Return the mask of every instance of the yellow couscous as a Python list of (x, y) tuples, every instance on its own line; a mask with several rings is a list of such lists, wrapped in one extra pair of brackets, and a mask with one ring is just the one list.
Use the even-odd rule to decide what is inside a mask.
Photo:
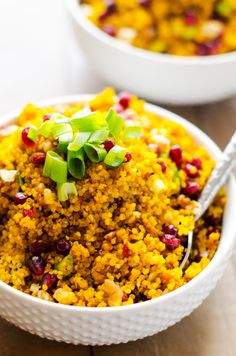
[(230, 0), (150, 0), (83, 0), (81, 3), (81, 8), (89, 19), (102, 30), (109, 35), (132, 45), (155, 52), (187, 56), (198, 55), (202, 56), (207, 55), (220, 54), (236, 50), (236, 0)]
[[(217, 248), (220, 237), (222, 215), (226, 197), (221, 191), (203, 218), (194, 226), (194, 216), (199, 210), (197, 200), (214, 166), (214, 162), (204, 148), (198, 146), (183, 127), (146, 110), (143, 101), (125, 92), (117, 96), (113, 90), (108, 88), (88, 102), (62, 105), (43, 109), (30, 104), (21, 112), (16, 124), (0, 129), (0, 279), (12, 287), (36, 297), (46, 300), (70, 305), (99, 307), (127, 305), (155, 298), (179, 288), (200, 273), (211, 260)], [(181, 270), (180, 265), (185, 252), (188, 232), (195, 227), (193, 252), (185, 270)]]

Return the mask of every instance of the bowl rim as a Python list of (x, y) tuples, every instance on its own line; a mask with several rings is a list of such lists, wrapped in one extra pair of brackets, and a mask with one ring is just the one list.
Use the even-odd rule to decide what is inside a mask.
[[(145, 306), (151, 307), (153, 305), (167, 302), (169, 299), (174, 298), (180, 294), (186, 292), (202, 281), (223, 259), (226, 256), (235, 240), (235, 231), (227, 241), (227, 246), (220, 244), (213, 258), (201, 273), (200, 273), (190, 281), (175, 290), (156, 298), (140, 303), (120, 306), (106, 307), (96, 307), (74, 306), (50, 302), (30, 295), (24, 292), (20, 291), (0, 280), (0, 289), (2, 289), (13, 298), (18, 298), (38, 305), (39, 306), (53, 308), (59, 312), (64, 310), (68, 312), (79, 313), (106, 313), (121, 312), (134, 310), (138, 311)], [(196, 140), (200, 139), (209, 152), (217, 159), (222, 152), (210, 137), (197, 127), (186, 119), (168, 110), (152, 104), (145, 103), (145, 108), (151, 112), (155, 113), (161, 118), (176, 122), (185, 127), (185, 128)], [(62, 104), (72, 104), (89, 100), (96, 94), (79, 94), (77, 95), (62, 96), (49, 99), (36, 101), (34, 105), (41, 107), (56, 106)], [(15, 122), (22, 110), (18, 109), (1, 116), (0, 122), (4, 126)], [(228, 189), (236, 196), (236, 179), (232, 173), (227, 185)], [(236, 210), (236, 199), (233, 199), (233, 194), (226, 193), (231, 197), (228, 201), (234, 204)]]
[(80, 0), (65, 0), (67, 8), (70, 14), (74, 19), (80, 27), (81, 27), (93, 37), (97, 40), (108, 46), (125, 54), (140, 58), (146, 60), (154, 61), (164, 63), (179, 65), (186, 65), (186, 64), (194, 66), (217, 65), (224, 64), (236, 61), (236, 51), (226, 53), (207, 56), (186, 56), (157, 53), (130, 45), (118, 40), (111, 37), (106, 34), (98, 28), (89, 20), (86, 17), (83, 13), (80, 7)]

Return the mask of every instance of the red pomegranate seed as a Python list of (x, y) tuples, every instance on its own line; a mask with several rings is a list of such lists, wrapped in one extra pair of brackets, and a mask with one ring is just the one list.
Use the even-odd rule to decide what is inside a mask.
[(36, 214), (35, 215), (35, 210), (33, 208), (29, 208), (31, 209), (23, 210), (23, 216), (25, 217), (34, 218)]
[(188, 177), (193, 178), (195, 178), (199, 176), (199, 174), (198, 170), (196, 166), (189, 163), (188, 162), (185, 166), (184, 170), (185, 172), (188, 176)]
[(165, 173), (167, 168), (167, 166), (165, 162), (161, 161), (158, 161), (160, 162), (157, 162), (161, 167), (162, 172)]
[(99, 16), (99, 20), (102, 21), (106, 19), (109, 15), (111, 15), (116, 12), (116, 5), (114, 0), (106, 0), (106, 10)]
[(131, 253), (131, 252), (128, 246), (126, 245), (124, 245), (123, 248), (123, 253), (122, 251), (123, 257), (129, 257)]
[(161, 152), (160, 149), (159, 145), (155, 144), (150, 144), (149, 143), (148, 148), (153, 151), (158, 155), (156, 156), (159, 156)]
[(132, 157), (131, 153), (127, 152), (125, 156), (125, 161), (124, 162), (126, 163), (130, 161), (131, 161)]
[(104, 32), (108, 35), (112, 37), (115, 37), (117, 32), (115, 27), (111, 25), (106, 25), (102, 28)]
[(171, 147), (170, 152), (170, 157), (173, 162), (175, 162), (176, 166), (179, 168), (180, 168), (182, 161), (182, 150), (180, 146), (176, 145), (175, 145)]
[(125, 109), (127, 109), (129, 107), (132, 96), (128, 93), (124, 92), (122, 92), (119, 97), (119, 104)]
[(120, 113), (124, 111), (123, 105), (122, 107), (120, 104), (117, 104), (113, 106), (112, 109), (116, 111), (115, 112), (119, 114)]
[(184, 18), (184, 20), (186, 24), (186, 25), (190, 26), (194, 26), (196, 24), (197, 20), (196, 14), (193, 10), (189, 10), (185, 13)]
[(122, 302), (126, 302), (128, 300), (129, 296), (125, 293), (123, 291)]
[(115, 144), (112, 140), (108, 140), (104, 142), (103, 145), (106, 151), (109, 152), (115, 145)]
[(30, 129), (30, 127), (27, 127), (22, 130), (22, 135), (21, 133), (22, 140), (25, 145), (29, 147), (33, 147), (35, 144), (35, 142), (28, 138), (28, 134)]
[(51, 119), (51, 114), (48, 114), (44, 115), (42, 119), (44, 123), (46, 121), (47, 121)]
[(191, 162), (190, 163), (195, 166), (196, 166), (198, 170), (202, 169), (202, 160), (199, 158), (193, 158)]
[(69, 242), (63, 239), (62, 239), (58, 241), (56, 245), (56, 249), (57, 253), (64, 255), (67, 255), (69, 252), (71, 247)]
[(168, 235), (170, 235), (176, 237), (178, 233), (178, 229), (173, 225), (166, 225), (164, 228), (164, 233)]
[(183, 189), (186, 196), (187, 195), (188, 197), (192, 197), (196, 195), (199, 191), (199, 187), (198, 183), (189, 181), (188, 183), (187, 181), (186, 187)]
[(150, 0), (138, 0), (138, 3), (140, 6), (147, 7), (150, 5)]
[(53, 289), (57, 287), (58, 279), (56, 275), (55, 274), (51, 274), (47, 273), (43, 276), (42, 282), (42, 286), (45, 285), (46, 285), (48, 293), (49, 292), (53, 290)]
[(36, 164), (37, 165), (43, 165), (45, 163), (46, 155), (45, 153), (35, 153), (32, 159), (32, 163)]
[(48, 246), (45, 242), (41, 241), (37, 241), (33, 243), (32, 242), (31, 249), (32, 254), (37, 256), (48, 251)]
[(24, 204), (28, 198), (29, 197), (22, 192), (19, 192), (15, 194), (14, 198), (13, 198), (16, 205)]
[(219, 39), (214, 39), (214, 40), (203, 43), (199, 43), (197, 47), (197, 55), (202, 56), (213, 55), (217, 53), (218, 53), (219, 48), (220, 44), (220, 39), (218, 38)]
[(180, 244), (180, 239), (176, 237), (173, 237), (173, 235), (165, 234), (161, 239), (161, 240), (166, 246), (169, 250), (173, 250), (177, 248)]
[(44, 272), (45, 267), (45, 263), (43, 259), (39, 256), (33, 256), (29, 258), (28, 262), (28, 266), (31, 272), (36, 275), (42, 275)]

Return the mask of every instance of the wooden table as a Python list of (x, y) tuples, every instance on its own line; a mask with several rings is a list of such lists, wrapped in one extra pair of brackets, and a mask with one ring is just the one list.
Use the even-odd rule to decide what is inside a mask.
[[(88, 66), (75, 45), (73, 38), (69, 37), (70, 31), (67, 25), (62, 0), (0, 0), (0, 114), (37, 99), (67, 94), (95, 92), (103, 88), (104, 84), (96, 76)], [(62, 356), (66, 355), (95, 356), (126, 356), (130, 355), (139, 356), (232, 356), (236, 355), (236, 339), (235, 335), (236, 321), (236, 255), (235, 253), (223, 277), (209, 298), (191, 315), (167, 330), (154, 336), (143, 340), (122, 345), (95, 347), (75, 346), (44, 340), (20, 330), (0, 319), (0, 356)], [(236, 128), (236, 98), (205, 106), (189, 107), (168, 107), (173, 111), (182, 115), (192, 121), (223, 147)]]

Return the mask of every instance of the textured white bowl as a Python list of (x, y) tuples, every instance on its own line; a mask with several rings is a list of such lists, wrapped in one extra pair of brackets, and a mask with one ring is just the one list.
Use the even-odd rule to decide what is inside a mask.
[(112, 38), (104, 33), (93, 25), (84, 15), (80, 9), (79, 4), (80, 0), (66, 0), (69, 16), (79, 43), (91, 65), (106, 82), (113, 85), (119, 89), (126, 89), (139, 95), (151, 101), (174, 104), (201, 104), (218, 100), (229, 97), (236, 94), (236, 52), (227, 54), (204, 57), (186, 57), (154, 53), (134, 47)]
[[(154, 334), (167, 328), (191, 313), (194, 309), (200, 305), (214, 287), (221, 276), (232, 252), (235, 240), (236, 185), (232, 175), (227, 185), (227, 192), (228, 202), (225, 210), (222, 235), (219, 247), (213, 259), (203, 272), (191, 281), (177, 290), (153, 300), (128, 306), (117, 307), (99, 308), (67, 306), (41, 300), (16, 290), (0, 281), (0, 315), (17, 326), (34, 334), (50, 339), (76, 344), (102, 345), (107, 344), (126, 342)], [(172, 121), (177, 122), (184, 126), (187, 130), (201, 145), (205, 147), (216, 160), (221, 152), (212, 140), (196, 127), (184, 119), (168, 111), (147, 103), (146, 108), (151, 111)], [(39, 106), (44, 106), (75, 102), (89, 98), (89, 96), (77, 96), (63, 97), (38, 103)], [(0, 118), (1, 125), (12, 123), (20, 112), (15, 112)]]

